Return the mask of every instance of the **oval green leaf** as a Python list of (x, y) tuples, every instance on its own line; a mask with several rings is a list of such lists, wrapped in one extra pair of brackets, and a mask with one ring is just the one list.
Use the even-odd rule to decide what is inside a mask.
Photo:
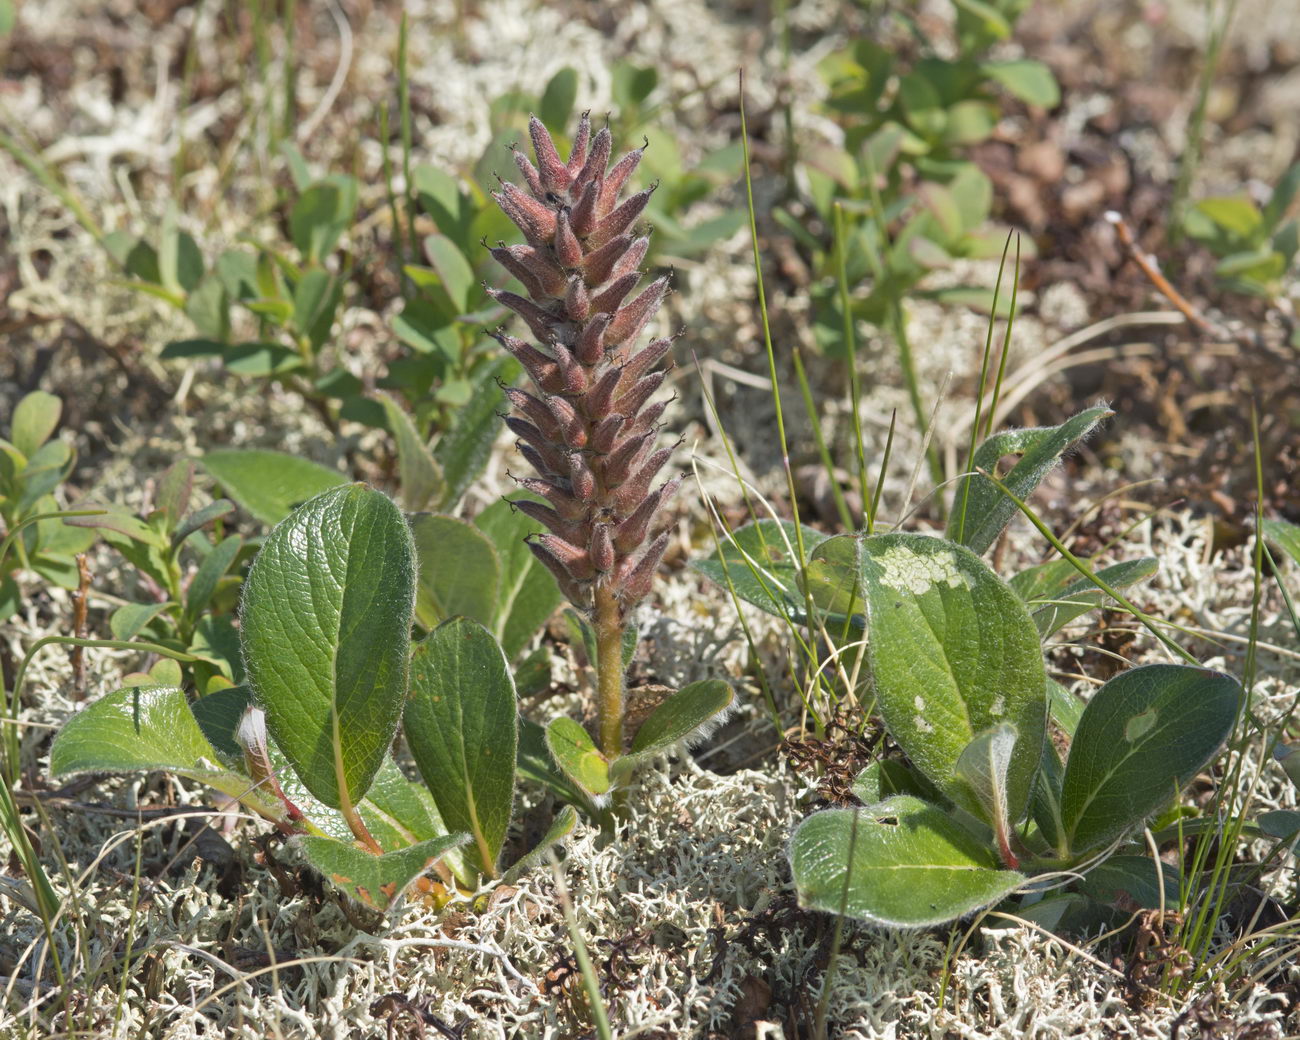
[(380, 400), (397, 449), (401, 500), (407, 512), (420, 512), (436, 507), (444, 494), (445, 486), (441, 469), (406, 411), (390, 396), (385, 395)]
[(267, 716), (268, 729), (309, 790), (326, 805), (346, 811), (364, 796), (394, 737), (407, 691), (409, 638), (414, 596), (414, 568), (410, 534), (401, 513), (385, 495), (357, 483), (319, 494), (275, 528), (252, 565), (244, 589), (240, 634), (249, 680)]
[(1095, 693), (1083, 713), (1073, 739), (1062, 784), (1061, 815), (1065, 840), (1071, 853), (1078, 855), (1106, 846), (1168, 804), (1214, 756), (1232, 731), (1243, 692), (1235, 678), (1206, 669), (1170, 664), (1157, 664), (1132, 669), (1111, 679)]
[(220, 757), (199, 726), (182, 691), (178, 687), (154, 685), (119, 689), (100, 698), (69, 719), (55, 737), (50, 754), (50, 772), (55, 778), (83, 772), (117, 773), (163, 771), (195, 780), (237, 799), (246, 800), (253, 794), (251, 779), (223, 767)]
[(492, 622), (497, 600), (500, 566), (496, 551), (487, 537), (472, 524), (454, 517), (431, 514), (417, 514), (409, 518), (416, 555), (417, 579), (416, 617), (421, 626), (429, 630), (451, 617), (461, 614), (487, 625)]
[(289, 515), (293, 508), (326, 490), (344, 483), (346, 479), (343, 475), (305, 459), (275, 451), (249, 449), (245, 450), (220, 450), (207, 453), (201, 461), (209, 473), (231, 497), (256, 519), (272, 527)]
[(866, 809), (830, 809), (812, 815), (800, 824), (790, 846), (790, 860), (800, 906), (844, 915), (888, 927), (903, 928), (927, 927), (950, 921), (999, 901), (1026, 880), (1017, 872), (999, 869), (991, 852), (934, 805), (901, 794)]
[(724, 680), (714, 679), (691, 683), (672, 694), (649, 715), (637, 730), (629, 753), (614, 760), (610, 766), (610, 777), (617, 783), (629, 774), (633, 768), (685, 741), (702, 737), (724, 721), (734, 701), (734, 690)]
[[(799, 586), (798, 540), (795, 525), (789, 521), (759, 520), (735, 530), (721, 539), (721, 547), (708, 557), (692, 562), (692, 568), (724, 588), (733, 587), (739, 598), (779, 617), (788, 618), (801, 624), (805, 617), (805, 597)], [(808, 527), (800, 527), (805, 553), (827, 540), (827, 536)]]
[(953, 773), (963, 750), (980, 734), (1005, 722), (1014, 726), (1018, 736), (1006, 773), (1006, 808), (1012, 825), (1024, 818), (1043, 747), (1046, 720), (1045, 673), (1038, 635), (1021, 601), (971, 550), (925, 535), (891, 534), (863, 539), (862, 584), (869, 611), (870, 665), (882, 714), (890, 732), (918, 769), (950, 798), (962, 800), (967, 788)]
[(43, 391), (34, 391), (24, 396), (13, 408), (10, 439), (15, 448), (29, 459), (44, 445), (57, 427), (62, 411), (62, 401), (57, 397)]
[(587, 795), (599, 801), (607, 795), (612, 786), (608, 762), (596, 747), (588, 731), (575, 720), (561, 716), (553, 720), (546, 728), (546, 745), (555, 763), (565, 777)]
[(477, 854), (475, 869), (489, 877), (496, 876), (498, 859), (511, 817), (518, 736), (518, 713), (513, 679), (499, 644), (484, 626), (467, 618), (453, 618), (431, 632), (414, 650), (411, 663), (410, 690), (403, 721), (407, 744), (449, 830), (469, 832)]

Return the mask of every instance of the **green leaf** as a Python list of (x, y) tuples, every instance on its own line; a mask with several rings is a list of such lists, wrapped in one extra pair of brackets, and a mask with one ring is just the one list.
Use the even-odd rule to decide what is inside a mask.
[(174, 204), (169, 204), (163, 218), (158, 257), (159, 279), (164, 288), (174, 293), (190, 291), (197, 285), (204, 272), (204, 265), (201, 253), (191, 235), (177, 228), (177, 210)]
[(1111, 679), (1095, 693), (1085, 709), (1072, 742), (1063, 781), (1061, 810), (1065, 838), (1072, 853), (1079, 855), (1105, 846), (1142, 822), (1176, 797), (1183, 787), (1212, 759), (1232, 731), (1243, 691), (1233, 677), (1206, 669), (1170, 664), (1157, 664), (1132, 669)]
[[(1008, 584), (1025, 601), (1041, 637), (1045, 638), (1078, 617), (1105, 603), (1107, 595), (1090, 580), (1082, 577), (1069, 560), (1057, 559), (1025, 570), (1014, 576)], [(1151, 556), (1103, 567), (1095, 572), (1098, 578), (1117, 589), (1131, 586), (1152, 576), (1158, 570), (1158, 561)]]
[[(720, 548), (704, 559), (692, 562), (691, 567), (726, 590), (729, 578), (739, 598), (779, 617), (787, 617), (799, 624), (806, 620), (805, 597), (800, 588), (795, 526), (792, 522), (762, 519), (741, 527), (722, 539)], [(827, 539), (827, 535), (802, 525), (804, 549), (807, 554)]]
[(996, 81), (1014, 96), (1029, 104), (1048, 109), (1055, 108), (1061, 101), (1060, 89), (1055, 77), (1048, 66), (1042, 62), (1029, 59), (1013, 59), (1000, 61), (988, 61), (981, 63), (980, 68), (984, 75)]
[(11, 423), (10, 439), (13, 445), (25, 457), (30, 460), (47, 441), (57, 427), (62, 412), (62, 402), (57, 396), (40, 391), (34, 391), (24, 396), (14, 407)]
[(715, 679), (691, 683), (672, 694), (647, 717), (635, 734), (629, 753), (615, 760), (610, 767), (611, 778), (616, 782), (628, 774), (634, 766), (714, 727), (722, 722), (734, 702), (734, 692), (729, 683)]
[(1279, 180), (1273, 191), (1269, 201), (1263, 209), (1263, 221), (1268, 230), (1276, 229), (1281, 224), (1300, 190), (1300, 161), (1290, 166)]
[(998, 840), (1004, 843), (1009, 836), (1011, 824), (1008, 805), (1008, 777), (1017, 740), (1016, 728), (1008, 723), (1001, 723), (975, 737), (963, 750), (954, 767), (954, 774), (964, 787), (966, 793), (961, 799), (961, 804), (991, 825)]
[(1274, 543), (1296, 562), (1300, 565), (1300, 525), (1293, 524), (1283, 520), (1268, 518), (1263, 521), (1262, 529), (1265, 538)]
[(263, 378), (295, 371), (303, 367), (302, 358), (297, 352), (279, 344), (271, 342), (244, 342), (226, 348), (222, 356), (226, 369), (236, 374), (253, 378)]
[(230, 500), (219, 499), (183, 518), (172, 534), (170, 543), (173, 548), (180, 546), (190, 535), (211, 523), (232, 513), (236, 507)]
[(1046, 684), (1046, 692), (1049, 714), (1053, 722), (1068, 736), (1072, 738), (1082, 717), (1085, 704), (1080, 698), (1060, 683), (1049, 677)]
[(946, 116), (939, 93), (923, 73), (913, 71), (902, 76), (899, 81), (899, 100), (907, 122), (916, 133), (929, 140), (936, 140), (943, 134), (946, 123)]
[[(1000, 457), (1012, 454), (1021, 456), (1009, 473), (1000, 478), (1009, 490), (1022, 500), (1026, 499), (1059, 461), (1063, 453), (1088, 435), (1113, 411), (1103, 406), (1096, 406), (1078, 414), (1059, 426), (1006, 431), (989, 438), (976, 450), (970, 469), (994, 473)], [(993, 543), (1016, 512), (1018, 507), (983, 475), (977, 474), (959, 481), (946, 533), (951, 539), (982, 555)]]
[(380, 400), (397, 447), (401, 501), (407, 512), (421, 512), (435, 507), (445, 494), (445, 483), (441, 469), (407, 413), (392, 397), (385, 395)]
[(224, 343), (230, 336), (229, 301), (224, 284), (214, 272), (204, 277), (186, 299), (184, 309), (200, 336)]
[(426, 786), (421, 782), (408, 779), (392, 758), (388, 757), (381, 766), (369, 791), (359, 807), (361, 815), (369, 831), (385, 851), (394, 851), (420, 841), (442, 836), (448, 833)]
[(869, 660), (880, 710), (890, 734), (916, 767), (950, 798), (962, 799), (966, 791), (953, 772), (963, 751), (978, 735), (1005, 722), (1014, 726), (1019, 736), (1007, 772), (1007, 812), (1013, 825), (1023, 819), (1042, 752), (1046, 719), (1044, 666), (1037, 633), (1019, 599), (969, 549), (926, 535), (890, 534), (862, 539), (862, 585), (868, 608)]
[(442, 467), (447, 486), (441, 508), (451, 509), (482, 471), (491, 453), (492, 446), (501, 430), (499, 414), (502, 398), (497, 380), (509, 382), (519, 368), (513, 358), (502, 358), (492, 364), (476, 379), (472, 399), (457, 415), (453, 426), (439, 441), (434, 455)]
[(331, 250), (341, 234), (342, 228), (337, 226), (339, 214), (344, 205), (338, 186), (327, 182), (320, 182), (308, 188), (296, 201), (290, 213), (289, 223), (292, 240), (304, 258), (310, 262), (318, 262)]
[(472, 293), (477, 283), (472, 266), (450, 238), (441, 234), (426, 235), (423, 243), (426, 257), (438, 275), (440, 284), (458, 313), (465, 313), (469, 308)]
[(224, 688), (197, 699), (191, 706), (193, 716), (204, 736), (225, 762), (240, 763), (243, 758), (243, 750), (235, 736), (244, 714), (252, 699), (251, 689), (243, 685)]
[(514, 508), (509, 500), (501, 499), (482, 511), (474, 520), (475, 525), (488, 536), (496, 550), (500, 566), (500, 574), (493, 625), (507, 658), (513, 661), (551, 616), (562, 597), (553, 577), (527, 547), (526, 537), (540, 529), (539, 525)]
[(862, 770), (851, 785), (852, 794), (866, 805), (873, 805), (890, 797), (901, 794), (908, 795), (930, 802), (937, 802), (942, 797), (937, 789), (901, 759), (888, 758), (875, 760)]
[(640, 105), (658, 85), (658, 70), (651, 66), (639, 67), (627, 61), (618, 61), (611, 70), (611, 93), (620, 107), (634, 107)]
[(308, 336), (313, 347), (317, 349), (325, 342), (332, 327), (335, 308), (339, 299), (336, 280), (329, 272), (318, 267), (305, 271), (294, 288), (293, 305), (293, 321), (299, 333)]
[(830, 809), (814, 814), (800, 824), (790, 845), (790, 860), (800, 906), (845, 915), (887, 927), (918, 928), (941, 924), (997, 902), (1026, 881), (1018, 872), (999, 869), (990, 851), (936, 807), (911, 796), (899, 795), (866, 809)]
[(249, 680), (266, 715), (269, 731), (313, 795), (331, 807), (345, 809), (363, 798), (395, 734), (407, 690), (409, 637), (414, 596), (414, 565), (411, 537), (401, 513), (387, 497), (358, 483), (323, 492), (273, 529), (254, 562), (244, 586), (240, 633)]
[(219, 583), (234, 562), (243, 545), (243, 540), (238, 534), (231, 534), (219, 542), (203, 560), (191, 581), (186, 594), (185, 613), (192, 620), (197, 619), (216, 593)]
[(580, 790), (558, 769), (547, 745), (547, 733), (544, 727), (521, 716), (516, 768), (518, 777), (533, 783), (550, 792), (562, 801), (574, 804), (586, 804), (586, 795)]
[(1206, 216), (1216, 225), (1241, 239), (1252, 240), (1254, 235), (1263, 228), (1263, 216), (1250, 198), (1244, 195), (1209, 198), (1199, 201), (1195, 206), (1196, 210)]
[(29, 457), (27, 465), (22, 475), (22, 493), (18, 502), (20, 512), (28, 509), (44, 496), (54, 490), (70, 473), (73, 465), (74, 453), (72, 446), (61, 440), (51, 440), (42, 445)]
[(553, 75), (546, 86), (539, 103), (539, 116), (548, 129), (554, 134), (563, 134), (572, 113), (578, 90), (578, 73), (574, 68), (566, 66)]
[(256, 519), (269, 526), (279, 523), (298, 505), (326, 490), (344, 483), (346, 479), (343, 475), (305, 459), (279, 452), (256, 449), (224, 449), (207, 453), (201, 461), (204, 467), (229, 495)]
[(175, 463), (166, 470), (159, 482), (156, 498), (155, 508), (165, 520), (165, 525), (169, 530), (174, 527), (187, 510), (192, 492), (195, 464), (190, 459), (183, 459)]
[(1292, 810), (1272, 810), (1260, 814), (1257, 820), (1258, 826), (1265, 835), (1281, 840), (1288, 840), (1295, 836), (1300, 830), (1300, 811)]
[(173, 605), (167, 601), (159, 603), (129, 603), (117, 609), (110, 617), (110, 631), (114, 640), (129, 641), (133, 639), (157, 616)]
[(562, 716), (554, 719), (546, 728), (546, 744), (552, 758), (564, 776), (573, 783), (585, 794), (600, 801), (612, 787), (608, 764), (583, 726), (575, 720)]
[(503, 875), (502, 882), (507, 885), (516, 883), (522, 876), (544, 863), (553, 849), (571, 835), (576, 828), (577, 816), (575, 808), (571, 805), (564, 805), (560, 810), (545, 834), (535, 847), (513, 864)]
[(411, 661), (410, 694), (406, 704), (403, 725), (410, 750), (449, 830), (469, 832), (476, 851), (475, 870), (489, 877), (497, 876), (497, 863), (512, 813), (518, 722), (514, 682), (499, 644), (485, 626), (465, 618), (453, 618), (438, 627), (416, 646)]
[(215, 270), (231, 300), (244, 301), (255, 298), (259, 295), (257, 273), (257, 259), (252, 253), (241, 249), (228, 249), (218, 256), (215, 266)]
[[(1142, 909), (1159, 909), (1163, 906), (1176, 911), (1180, 905), (1180, 872), (1175, 864), (1161, 863), (1164, 894), (1163, 904), (1161, 898), (1161, 883), (1152, 860), (1148, 856), (1125, 854), (1112, 856), (1088, 870), (1077, 886), (1080, 892), (1098, 903), (1113, 904), (1123, 896)], [(1125, 910), (1130, 909), (1126, 902)]]
[(204, 338), (170, 341), (159, 354), (160, 360), (168, 360), (202, 358), (220, 357), (226, 349), (226, 344), (217, 340)]
[(55, 778), (83, 772), (121, 773), (143, 771), (165, 771), (203, 783), (234, 798), (244, 799), (250, 792), (252, 781), (221, 766), (221, 758), (203, 734), (182, 691), (174, 686), (146, 685), (119, 689), (95, 701), (70, 718), (56, 736), (50, 752), (50, 772)]
[(500, 567), (495, 550), (487, 537), (468, 522), (452, 517), (433, 514), (417, 514), (409, 518), (417, 561), (416, 616), (421, 626), (428, 630), (452, 616), (461, 615), (486, 624), (492, 623), (496, 605)]
[(382, 912), (387, 911), (414, 881), (424, 874), (450, 850), (464, 843), (467, 837), (463, 834), (439, 837), (378, 856), (359, 849), (354, 845), (328, 837), (307, 836), (300, 839), (307, 862), (358, 901)]

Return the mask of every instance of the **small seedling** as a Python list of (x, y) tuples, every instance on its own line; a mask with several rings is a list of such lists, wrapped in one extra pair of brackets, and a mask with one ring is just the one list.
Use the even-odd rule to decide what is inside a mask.
[(1228, 290), (1275, 301), (1285, 296), (1285, 281), (1300, 250), (1300, 221), (1289, 214), (1300, 187), (1300, 164), (1295, 164), (1282, 176), (1265, 205), (1260, 207), (1246, 195), (1221, 196), (1203, 199), (1190, 208), (1183, 221), (1187, 235), (1207, 247), (1218, 259), (1214, 274)]
[(63, 404), (56, 396), (36, 390), (22, 398), (14, 408), (7, 439), (0, 438), (0, 538), (0, 622), (21, 610), (22, 598), (18, 575), (25, 570), (66, 589), (76, 589), (79, 583), (76, 557), (94, 542), (94, 533), (65, 526), (54, 493), (71, 471), (76, 456), (70, 443), (53, 436), (60, 419)]
[[(235, 508), (229, 500), (219, 498), (206, 506), (190, 510), (196, 467), (187, 459), (174, 465), (159, 479), (152, 507), (145, 516), (136, 516), (123, 509), (103, 508), (98, 515), (68, 519), (69, 524), (97, 529), (104, 540), (124, 557), (138, 573), (134, 600), (119, 607), (110, 615), (109, 626), (114, 640), (128, 641), (141, 637), (179, 652), (181, 661), (163, 660), (160, 675), (171, 677), (204, 693), (242, 681), (242, 672), (233, 617), (247, 545), (239, 534), (213, 531)], [(142, 674), (136, 679), (147, 682), (150, 677)]]

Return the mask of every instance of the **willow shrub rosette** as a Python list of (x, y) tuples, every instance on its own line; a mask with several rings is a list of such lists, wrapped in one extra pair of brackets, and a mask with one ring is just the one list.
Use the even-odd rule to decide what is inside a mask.
[(551, 135), (536, 116), (529, 123), (535, 163), (516, 149), (514, 155), (524, 186), (504, 182), (493, 196), (522, 234), (525, 242), (491, 249), (493, 257), (521, 283), (526, 295), (492, 288), (491, 295), (525, 321), (533, 343), (498, 331), (495, 337), (529, 374), (531, 389), (507, 388), (512, 413), (505, 419), (534, 475), (519, 481), (529, 494), (515, 504), (546, 529), (528, 542), (533, 554), (552, 571), (565, 597), (588, 618), (594, 635), (597, 688), (597, 739), (572, 719), (556, 719), (547, 729), (547, 744), (559, 767), (591, 797), (602, 800), (639, 759), (663, 746), (665, 738), (686, 739), (729, 709), (733, 691), (720, 681), (695, 684), (675, 693), (643, 723), (629, 744), (625, 730), (624, 637), (632, 610), (646, 597), (670, 539), (666, 531), (653, 536), (656, 518), (678, 488), (681, 476), (669, 476), (656, 485), (674, 449), (660, 444), (660, 420), (668, 402), (661, 394), (673, 341), (668, 338), (640, 339), (668, 293), (668, 277), (658, 277), (639, 290), (649, 238), (635, 227), (654, 190), (653, 186), (621, 198), (645, 150), (638, 148), (611, 165), (612, 137), (607, 127), (594, 134), (587, 114), (582, 115), (567, 162), (561, 159)]

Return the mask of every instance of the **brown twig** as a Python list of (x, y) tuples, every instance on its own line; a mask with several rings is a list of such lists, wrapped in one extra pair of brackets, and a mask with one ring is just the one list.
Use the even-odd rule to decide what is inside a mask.
[[(73, 617), (74, 637), (80, 639), (87, 638), (87, 618), (88, 596), (91, 580), (88, 558), (84, 552), (76, 556), (79, 580), (78, 588), (73, 594)], [(85, 698), (86, 676), (84, 646), (74, 646), (71, 652), (71, 663), (73, 671), (73, 688), (74, 700), (81, 701)]]
[(1223, 335), (1223, 331), (1215, 326), (1204, 317), (1197, 308), (1180, 293), (1161, 272), (1158, 260), (1141, 248), (1124, 218), (1118, 211), (1110, 210), (1105, 213), (1105, 218), (1115, 229), (1120, 241), (1130, 256), (1157, 290), (1193, 325), (1205, 334), (1219, 336)]

